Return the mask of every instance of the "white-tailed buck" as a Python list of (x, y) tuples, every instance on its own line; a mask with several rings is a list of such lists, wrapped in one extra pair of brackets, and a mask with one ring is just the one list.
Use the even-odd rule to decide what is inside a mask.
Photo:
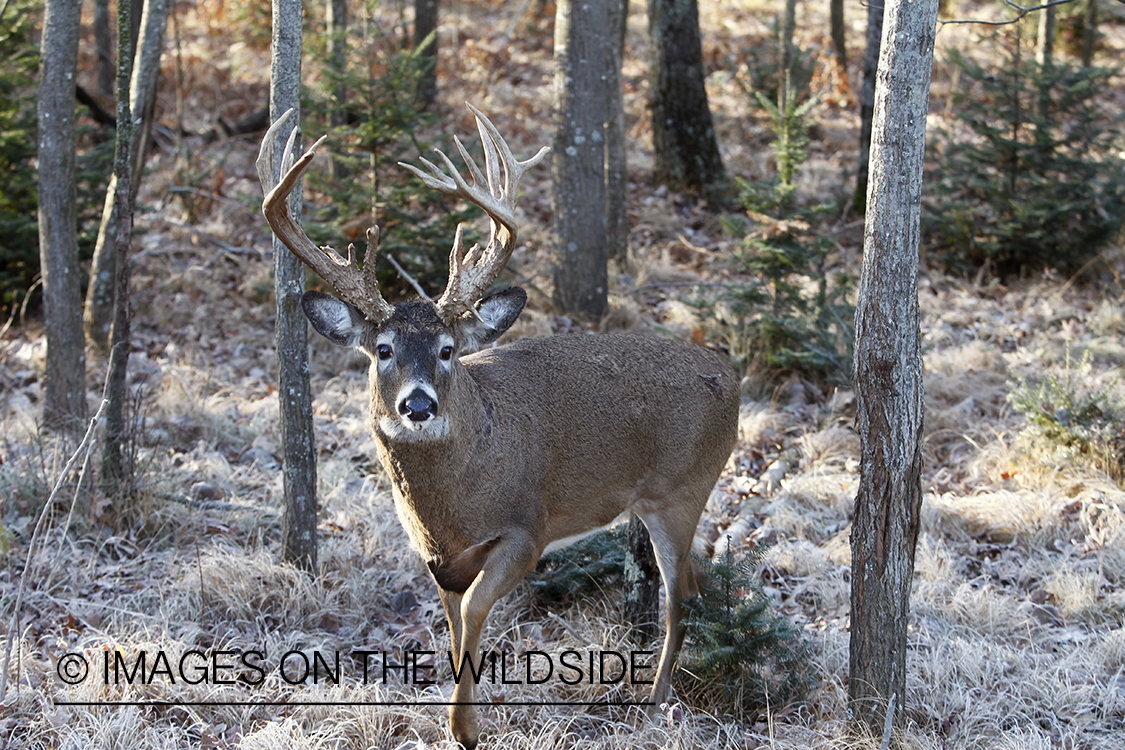
[[(516, 160), (491, 122), (473, 107), (485, 154), (485, 175), (456, 141), (473, 178), (470, 185), (440, 151), (448, 175), (423, 158), (431, 174), (405, 164), (429, 187), (480, 206), (492, 220), (489, 241), (465, 251), (459, 227), (452, 248), (448, 285), (437, 302), (417, 300), (391, 305), (380, 294), (373, 269), (378, 229), (369, 229), (367, 259), (361, 271), (350, 246), (346, 260), (329, 247), (317, 248), (290, 215), (288, 196), (313, 157), (316, 144), (275, 179), (272, 150), (280, 119), (265, 137), (257, 167), (267, 193), (262, 210), (274, 232), (294, 254), (333, 285), (342, 299), (315, 292), (305, 293), (302, 307), (317, 331), (340, 345), (359, 347), (370, 357), (370, 416), (381, 463), (391, 478), (398, 516), (437, 584), (450, 627), (454, 659), (479, 658), (482, 629), (491, 607), (531, 570), (549, 543), (590, 532), (632, 509), (650, 532), (667, 597), (666, 636), (651, 694), (652, 708), (667, 700), (674, 661), (683, 639), (682, 604), (697, 591), (690, 555), (697, 520), (735, 442), (739, 391), (736, 375), (724, 357), (692, 344), (651, 337), (624, 335), (566, 335), (530, 339), (473, 353), (505, 332), (521, 312), (528, 296), (521, 287), (484, 296), (512, 254), (517, 232), (515, 205), (521, 175), (549, 152), (546, 148), (524, 163)], [(450, 718), (453, 737), (469, 749), (479, 738), (474, 680), (464, 677), (453, 690)]]

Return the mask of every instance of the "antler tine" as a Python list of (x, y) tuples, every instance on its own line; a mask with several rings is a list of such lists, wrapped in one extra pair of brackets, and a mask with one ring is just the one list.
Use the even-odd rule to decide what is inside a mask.
[[(471, 104), (467, 104), (470, 110), (476, 115), (478, 127), (482, 135), (482, 139), (495, 148), (507, 174), (504, 186), (504, 200), (510, 200), (513, 206), (516, 198), (516, 191), (524, 173), (544, 159), (550, 152), (550, 147), (543, 147), (532, 157), (522, 162), (516, 159), (505, 141), (493, 123)], [(486, 147), (486, 163), (489, 152)], [(484, 139), (485, 131), (489, 137)]]
[(378, 288), (374, 272), (374, 256), (378, 242), (378, 227), (373, 227), (367, 231), (368, 249), (363, 271), (358, 268), (353, 245), (349, 245), (347, 259), (342, 258), (331, 246), (319, 247), (311, 241), (293, 217), (289, 205), (289, 197), (305, 170), (315, 157), (316, 149), (326, 140), (327, 136), (321, 138), (292, 164), (293, 145), (299, 137), (299, 128), (294, 128), (290, 134), (283, 159), (280, 179), (275, 179), (273, 168), (275, 142), (277, 133), (293, 111), (289, 110), (270, 127), (262, 143), (256, 166), (266, 195), (263, 201), (262, 211), (275, 234), (290, 251), (332, 285), (344, 300), (356, 307), (368, 319), (377, 323), (389, 318), (395, 309), (384, 300)]
[(424, 184), (451, 197), (466, 199), (482, 208), (491, 220), (490, 236), (485, 249), (476, 244), (466, 252), (463, 247), (462, 230), (458, 227), (450, 258), (450, 275), (446, 288), (437, 303), (439, 314), (447, 321), (468, 313), (476, 315), (475, 304), (507, 264), (514, 247), (518, 227), (514, 211), (519, 182), (524, 172), (542, 160), (551, 150), (545, 146), (533, 157), (523, 162), (516, 160), (508, 146), (491, 121), (470, 103), (469, 108), (475, 116), (485, 155), (485, 170), (483, 174), (458, 137), (453, 140), (468, 167), (473, 183), (469, 184), (444, 152), (434, 149), (446, 167), (446, 173), (425, 158), (419, 159), (432, 173), (427, 174), (413, 165), (399, 162), (422, 180)]

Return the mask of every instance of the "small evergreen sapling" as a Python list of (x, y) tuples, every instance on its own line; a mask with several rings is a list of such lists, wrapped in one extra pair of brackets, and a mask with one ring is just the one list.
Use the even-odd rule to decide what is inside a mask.
[(808, 649), (795, 626), (783, 616), (774, 615), (757, 573), (766, 551), (765, 547), (754, 547), (737, 559), (731, 546), (722, 555), (713, 561), (697, 558), (700, 574), (700, 595), (687, 602), (685, 620), (688, 628), (682, 660), (686, 670), (697, 678), (701, 697), (724, 701), (733, 713), (759, 710), (767, 705), (778, 706), (800, 697), (810, 687), (807, 663)]
[(777, 173), (773, 178), (756, 182), (737, 179), (741, 204), (754, 227), (737, 217), (723, 221), (728, 234), (744, 237), (743, 246), (734, 256), (735, 265), (748, 276), (745, 284), (732, 295), (731, 305), (738, 318), (730, 332), (732, 352), (743, 353), (741, 366), (776, 371), (796, 371), (816, 379), (844, 383), (850, 379), (853, 306), (847, 301), (852, 289), (851, 279), (844, 273), (828, 273), (827, 257), (834, 244), (815, 228), (836, 206), (830, 201), (807, 206), (798, 205), (793, 178), (798, 167), (807, 160), (809, 117), (816, 100), (798, 104), (800, 97), (791, 90), (779, 106), (758, 92), (757, 98), (770, 117)]
[(563, 549), (544, 555), (527, 581), (534, 595), (545, 602), (568, 602), (585, 595), (601, 591), (610, 586), (620, 584), (624, 573), (629, 539), (626, 525), (620, 525), (588, 536)]

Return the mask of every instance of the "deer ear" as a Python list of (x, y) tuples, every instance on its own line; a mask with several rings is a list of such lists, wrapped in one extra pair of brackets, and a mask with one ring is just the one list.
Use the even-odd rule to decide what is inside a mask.
[(479, 319), (469, 317), (462, 319), (461, 335), (465, 340), (466, 349), (474, 350), (496, 340), (513, 324), (523, 310), (527, 300), (527, 293), (523, 288), (513, 287), (492, 295), (477, 302), (476, 306)]
[(360, 345), (363, 334), (370, 324), (359, 310), (344, 301), (329, 295), (314, 291), (307, 291), (302, 298), (302, 308), (315, 329), (324, 336), (338, 345), (352, 347)]

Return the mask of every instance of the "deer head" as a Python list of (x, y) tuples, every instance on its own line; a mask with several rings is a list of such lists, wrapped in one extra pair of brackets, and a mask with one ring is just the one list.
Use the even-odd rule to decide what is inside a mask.
[(521, 177), (550, 152), (546, 146), (526, 162), (517, 160), (491, 121), (470, 104), (485, 152), (485, 170), (483, 174), (458, 137), (454, 141), (469, 169), (472, 182), (466, 181), (443, 152), (436, 151), (450, 174), (423, 158), (429, 173), (402, 163), (428, 186), (454, 198), (465, 199), (481, 207), (490, 218), (490, 235), (483, 249), (478, 243), (465, 251), (462, 226), (458, 225), (450, 255), (448, 284), (436, 302), (413, 301), (394, 307), (380, 294), (374, 268), (380, 230), (375, 226), (367, 231), (367, 253), (361, 270), (352, 244), (345, 259), (329, 246), (319, 247), (309, 239), (290, 213), (289, 196), (324, 141), (323, 137), (291, 164), (296, 128), (290, 134), (279, 180), (273, 178), (275, 136), (291, 115), (287, 111), (267, 132), (256, 164), (266, 194), (262, 210), (273, 231), (288, 249), (336, 288), (339, 298), (313, 291), (305, 294), (301, 303), (313, 327), (337, 344), (362, 348), (373, 361), (372, 375), (379, 383), (373, 417), (382, 432), (403, 439), (439, 438), (448, 435), (448, 418), (442, 412), (444, 397), (451, 389), (455, 358), (494, 341), (516, 320), (526, 301), (526, 292), (517, 288), (482, 298), (510, 259), (517, 236), (515, 204)]

